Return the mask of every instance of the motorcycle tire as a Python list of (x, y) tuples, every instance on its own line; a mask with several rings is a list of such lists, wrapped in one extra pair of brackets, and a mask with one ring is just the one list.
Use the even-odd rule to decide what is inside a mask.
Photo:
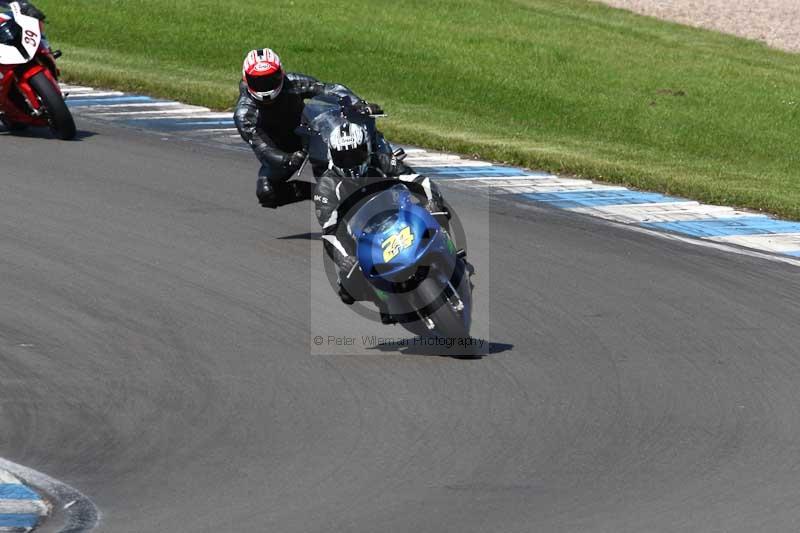
[(54, 134), (61, 140), (71, 140), (75, 138), (77, 132), (74, 120), (70, 111), (65, 102), (63, 97), (43, 71), (30, 78), (30, 85), (40, 98), (43, 106), (45, 107), (50, 127)]
[[(463, 312), (456, 311), (451, 304), (440, 284), (435, 279), (428, 279), (416, 289), (421, 302), (433, 302), (433, 311), (428, 315), (435, 325), (435, 331), (439, 336), (452, 339), (466, 339), (470, 338), (468, 319), (466, 321)], [(471, 306), (471, 288), (467, 285), (471, 282), (467, 276), (461, 276), (459, 293), (468, 298), (467, 306)], [(462, 273), (464, 268), (463, 261), (459, 260), (459, 269)], [(415, 333), (422, 333), (417, 325)]]

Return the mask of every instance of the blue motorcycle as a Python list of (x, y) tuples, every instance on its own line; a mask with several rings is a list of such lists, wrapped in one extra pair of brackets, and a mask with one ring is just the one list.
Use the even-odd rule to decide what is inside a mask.
[[(355, 254), (363, 277), (358, 273), (343, 282), (351, 294), (373, 293), (364, 299), (377, 303), (382, 313), (416, 335), (463, 339), (469, 338), (472, 306), (471, 266), (466, 262), (465, 243), (455, 244), (448, 228), (443, 226), (424, 206), (424, 199), (418, 197), (399, 180), (387, 179), (374, 182), (364, 188), (356, 205), (349, 205), (339, 217), (347, 220), (346, 229), (351, 242), (355, 244)], [(375, 118), (355, 111), (351, 98), (328, 95), (313, 98), (305, 105), (302, 124), (296, 131), (301, 137), (315, 176), (327, 169), (329, 155), (327, 141), (332, 131), (346, 121), (363, 125), (372, 136), (376, 130)], [(404, 157), (401, 149), (394, 156)]]
[(471, 272), (463, 253), (458, 250), (450, 234), (404, 185), (396, 182), (391, 187), (369, 197), (353, 214), (347, 224), (348, 232), (356, 244), (356, 256), (365, 279), (381, 302), (380, 306), (412, 333), (423, 336), (432, 335), (449, 338), (469, 339), (471, 322), (472, 296)]

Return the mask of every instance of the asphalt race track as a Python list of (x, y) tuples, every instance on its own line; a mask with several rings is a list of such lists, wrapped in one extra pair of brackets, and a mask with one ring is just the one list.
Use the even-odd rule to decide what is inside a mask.
[(479, 321), (492, 346), (490, 355), (476, 361), (434, 356), (420, 350), (367, 349), (362, 355), (314, 355), (310, 337), (321, 326), (336, 332), (363, 326), (332, 292), (310, 289), (320, 251), (308, 202), (273, 211), (258, 208), (254, 196), (255, 161), (249, 154), (197, 143), (163, 142), (158, 136), (82, 121), (83, 139), (73, 143), (0, 134), (0, 448), (3, 456), (68, 483), (92, 498), (103, 515), (99, 530), (110, 532), (526, 532), (786, 532), (800, 529), (800, 272), (797, 267), (671, 241), (548, 208), (478, 198), (452, 185), (445, 188), (448, 199), (491, 248), (491, 257), (476, 257)]

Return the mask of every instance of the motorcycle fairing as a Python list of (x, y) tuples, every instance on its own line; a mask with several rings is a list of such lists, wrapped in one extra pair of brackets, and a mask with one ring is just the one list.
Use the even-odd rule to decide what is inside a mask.
[(356, 254), (362, 269), (368, 279), (373, 280), (391, 277), (395, 274), (419, 265), (430, 249), (441, 228), (433, 216), (415, 200), (414, 196), (404, 185), (396, 185), (391, 188), (375, 195), (362, 206), (349, 222), (348, 228), (356, 242)]
[(0, 24), (8, 27), (9, 31), (5, 32), (6, 42), (0, 42), (0, 65), (18, 65), (27, 63), (34, 57), (41, 43), (41, 28), (39, 20), (22, 14), (18, 3), (14, 2), (11, 6), (12, 11), (0, 14)]
[(375, 119), (356, 112), (352, 109), (355, 102), (351, 96), (329, 95), (322, 95), (310, 99), (304, 107), (301, 126), (297, 128), (296, 133), (301, 136), (307, 138), (306, 146), (311, 164), (315, 167), (328, 167), (328, 140), (332, 131), (340, 126), (345, 122), (355, 123), (365, 127), (369, 133), (370, 137), (374, 137), (376, 129)]

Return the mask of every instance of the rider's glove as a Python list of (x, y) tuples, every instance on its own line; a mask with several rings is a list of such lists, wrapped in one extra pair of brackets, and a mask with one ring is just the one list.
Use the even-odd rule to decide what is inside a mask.
[(297, 151), (287, 156), (285, 163), (286, 168), (293, 170), (299, 169), (302, 165), (306, 158), (306, 152), (302, 151)]
[(402, 172), (404, 167), (401, 167), (401, 163), (392, 154), (386, 153), (374, 153), (374, 166), (380, 168), (382, 172), (388, 176), (394, 177), (399, 176)]
[(425, 206), (428, 211), (435, 216), (439, 216), (446, 217), (441, 220), (450, 220), (451, 214), (446, 206), (441, 199), (441, 197), (435, 196), (427, 202)]
[(341, 271), (342, 276), (346, 278), (354, 271), (358, 264), (357, 259), (353, 256), (343, 256), (338, 265)]
[(380, 115), (385, 114), (381, 106), (377, 104), (368, 102), (364, 100), (362, 100), (355, 105), (357, 111), (365, 115)]
[(347, 305), (352, 305), (356, 301), (355, 299), (340, 282), (338, 288), (338, 294), (343, 303)]

